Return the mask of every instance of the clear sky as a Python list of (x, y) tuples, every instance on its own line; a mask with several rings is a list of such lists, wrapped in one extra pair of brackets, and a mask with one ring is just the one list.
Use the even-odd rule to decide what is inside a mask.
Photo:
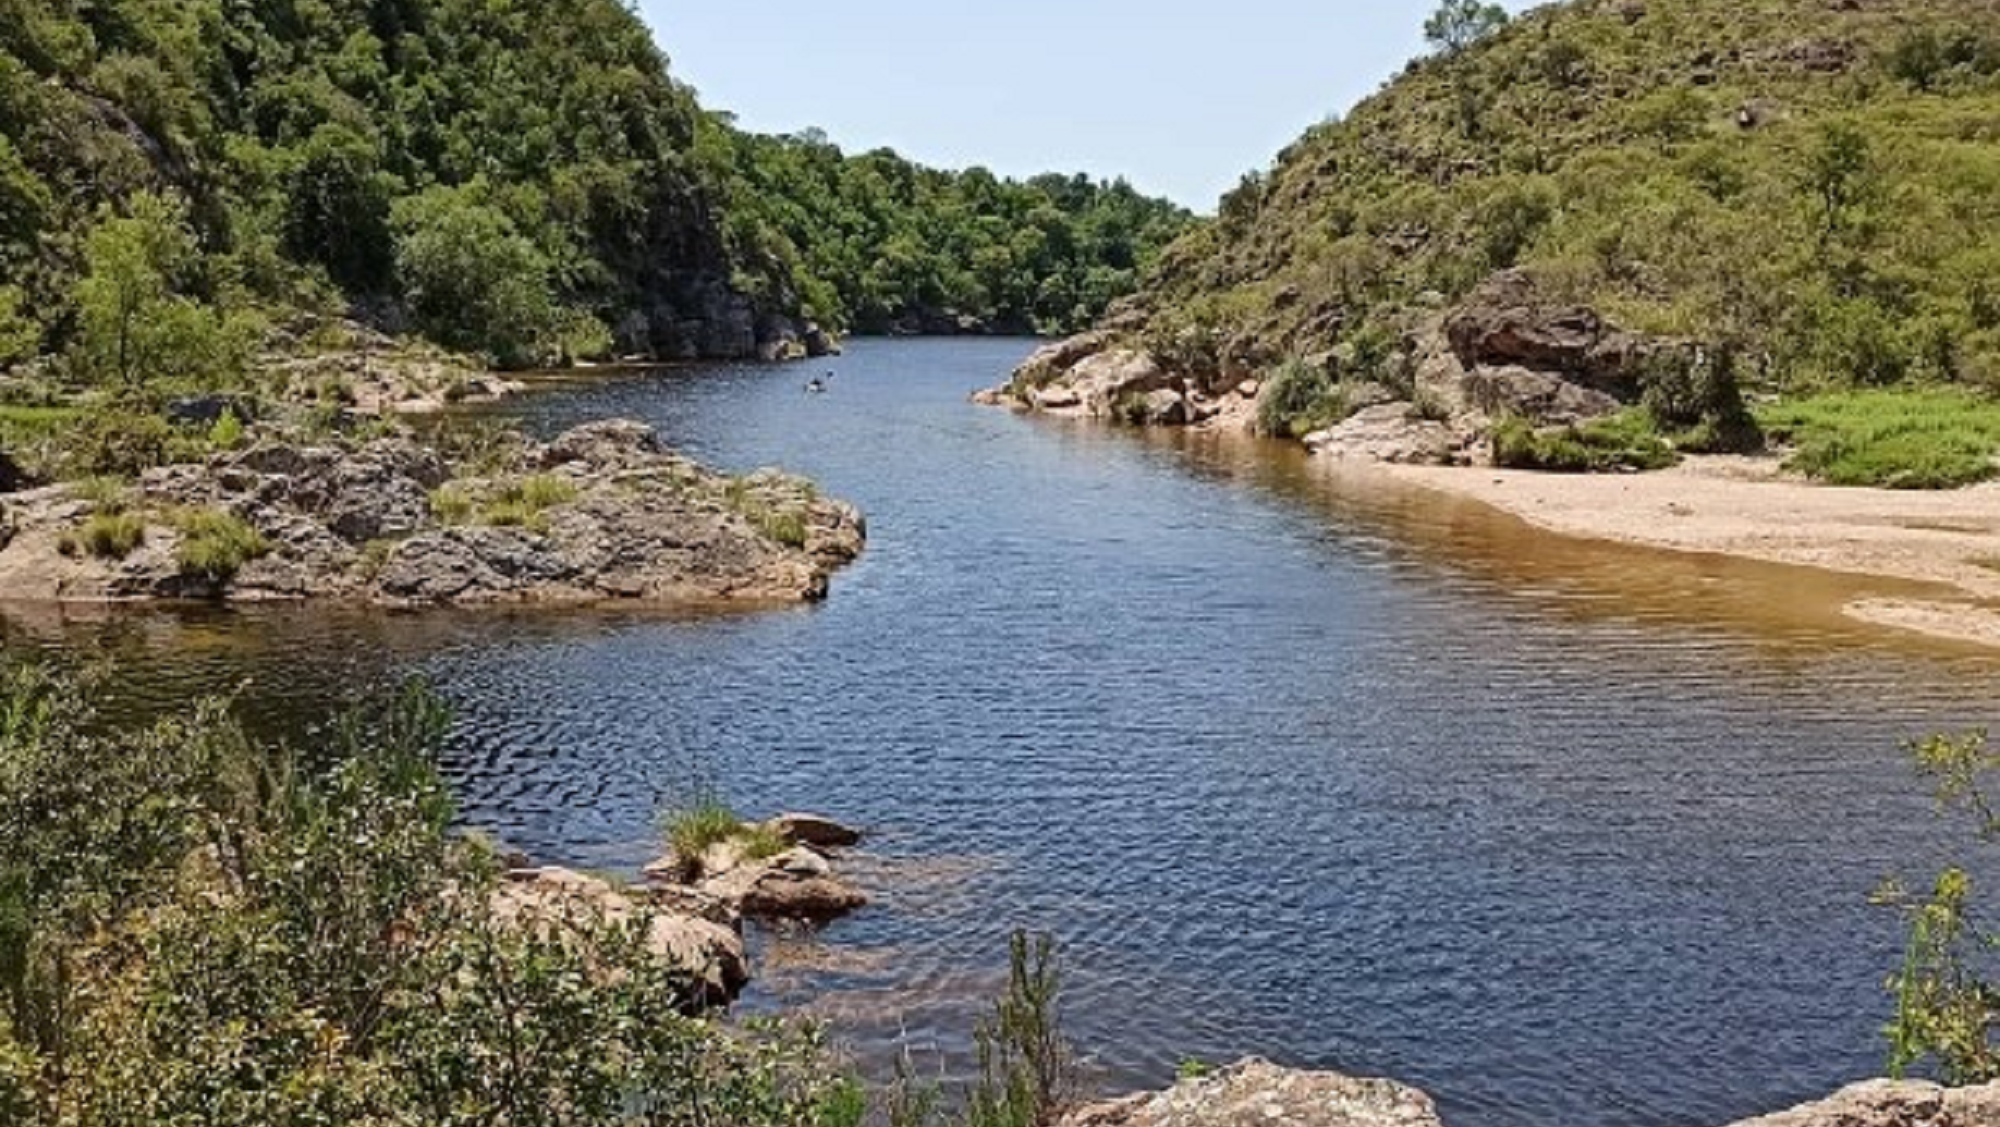
[(977, 4), (942, 0), (639, 0), (678, 76), (698, 89), (709, 107), (734, 112), (747, 129), (789, 133), (817, 125), (850, 152), (886, 145), (924, 163), (952, 167), (981, 164), (1004, 175), (1084, 171), (1103, 177), (1126, 176), (1138, 187), (1207, 211), (1246, 172), (1264, 167), (1308, 126), (1352, 106), (1422, 50), (1421, 26), (1437, 0), (995, 0)]

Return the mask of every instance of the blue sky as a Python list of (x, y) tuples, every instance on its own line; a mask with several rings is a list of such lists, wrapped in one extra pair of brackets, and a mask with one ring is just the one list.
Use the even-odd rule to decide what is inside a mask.
[(979, 164), (1009, 176), (1054, 171), (1128, 177), (1139, 187), (1205, 211), (1246, 172), (1264, 166), (1306, 127), (1346, 108), (1372, 91), (1422, 48), (1421, 26), (1436, 0), (1036, 0), (967, 4), (936, 0), (759, 0), (640, 0), (679, 78), (697, 87), (709, 107), (734, 112), (748, 129), (788, 133), (817, 125), (850, 152), (886, 145), (925, 163), (954, 167)]

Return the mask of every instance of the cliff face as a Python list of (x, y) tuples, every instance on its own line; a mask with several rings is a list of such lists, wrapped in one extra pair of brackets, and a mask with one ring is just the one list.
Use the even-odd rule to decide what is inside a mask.
[[(1534, 10), (1476, 44), (1418, 61), (1344, 119), (1317, 126), (1222, 201), (1219, 221), (1176, 242), (1143, 292), (1105, 322), (1117, 347), (1136, 348), (1214, 390), (1299, 362), (1334, 384), (1396, 384), (1416, 363), (1428, 325), (1502, 271), (1520, 271), (1549, 301), (1583, 310), (1640, 338), (1697, 342), (1732, 356), (1742, 377), (1779, 388), (1942, 379), (1983, 386), (2000, 375), (2000, 302), (1988, 301), (2000, 247), (2000, 13), (1982, 0), (1574, 0)], [(1275, 421), (1322, 424), (1309, 397)]]

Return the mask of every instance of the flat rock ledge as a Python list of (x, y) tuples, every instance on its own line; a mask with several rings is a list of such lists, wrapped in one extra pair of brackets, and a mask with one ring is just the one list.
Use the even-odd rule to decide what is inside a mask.
[[(1445, 1127), (1431, 1099), (1420, 1091), (1388, 1080), (1358, 1079), (1334, 1073), (1291, 1070), (1260, 1060), (1250, 1060), (1202, 1077), (1185, 1080), (1165, 1092), (1141, 1094), (1080, 1108), (1061, 1119), (1060, 1127)], [(1853, 1086), (1825, 1100), (1767, 1117), (1744, 1121), (1731, 1127), (2000, 1127), (2000, 1083), (1951, 1091), (1929, 1083), (1877, 1081)]]
[[(823, 924), (867, 905), (869, 897), (837, 872), (834, 864), (841, 850), (861, 843), (861, 832), (817, 815), (788, 814), (745, 827), (745, 834), (710, 846), (699, 858), (684, 858), (671, 854), (646, 867), (645, 874), (663, 897), (685, 902), (719, 904), (723, 910), (766, 921)], [(759, 857), (748, 853), (744, 842), (770, 835), (788, 846), (774, 855)]]
[[(451, 466), (438, 452), (401, 436), (350, 447), (267, 444), (200, 463), (153, 470), (109, 500), (102, 490), (68, 484), (0, 496), (0, 600), (21, 603), (99, 603), (183, 599), (258, 601), (324, 599), (402, 607), (503, 603), (694, 602), (785, 602), (823, 598), (833, 571), (857, 557), (865, 541), (865, 521), (851, 505), (821, 497), (811, 483), (768, 470), (743, 478), (726, 478), (666, 449), (648, 426), (628, 420), (580, 426), (545, 445), (527, 444), (491, 456), (476, 468)], [(195, 530), (220, 518), (255, 534), (233, 570), (218, 571), (188, 549)], [(126, 521), (128, 541), (113, 548), (92, 537), (92, 524)]]

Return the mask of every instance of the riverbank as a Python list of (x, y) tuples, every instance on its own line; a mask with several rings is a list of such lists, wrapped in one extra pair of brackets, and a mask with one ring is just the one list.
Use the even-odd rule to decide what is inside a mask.
[(1381, 464), (1374, 469), (1399, 482), (1486, 504), (1551, 533), (1682, 552), (1717, 554), (1935, 586), (1936, 594), (1856, 599), (1844, 611), (1857, 621), (2000, 649), (2000, 483), (1947, 492), (1916, 492), (1822, 486), (1784, 475), (1778, 457), (1693, 457), (1673, 468), (1643, 475), (1564, 475), (1498, 469)]

